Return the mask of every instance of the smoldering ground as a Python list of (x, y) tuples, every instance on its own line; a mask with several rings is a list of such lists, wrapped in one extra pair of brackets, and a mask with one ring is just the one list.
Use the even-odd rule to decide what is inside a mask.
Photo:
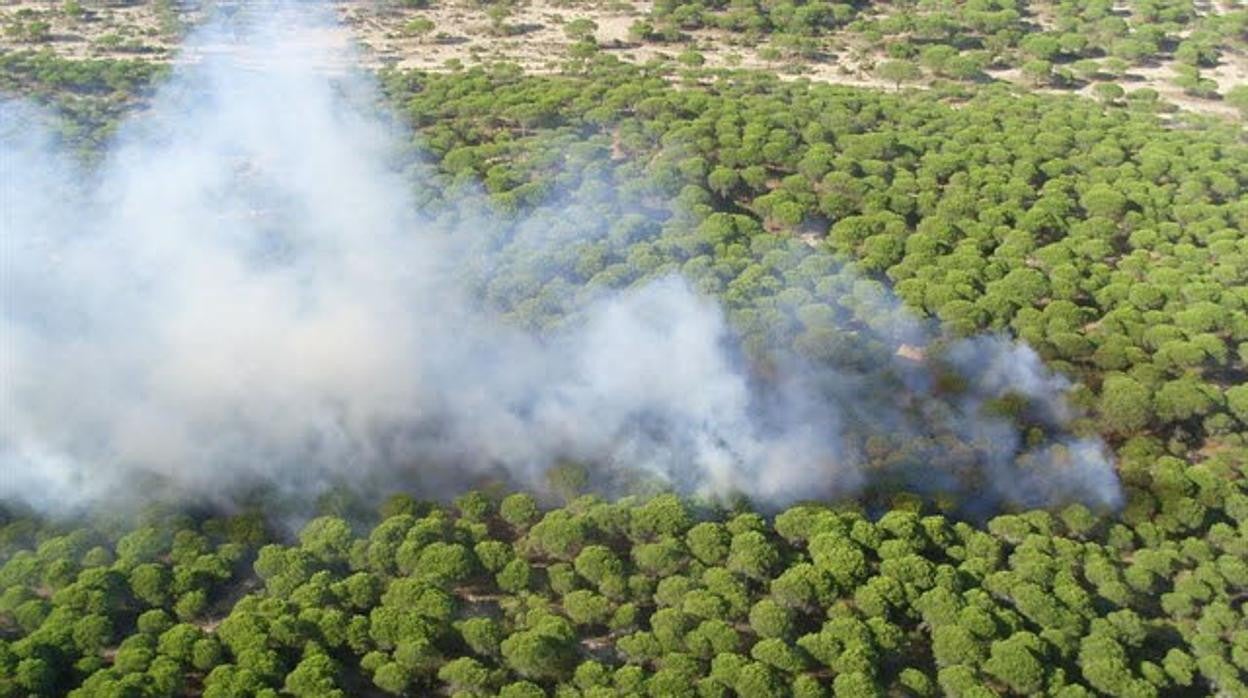
[[(15, 102), (3, 105), (0, 356), (0, 496), (54, 510), (156, 498), (225, 498), (249, 483), (304, 497), (341, 482), (365, 487), (420, 486), (430, 495), (497, 476), (517, 486), (541, 487), (548, 467), (568, 459), (585, 464), (597, 488), (615, 491), (640, 478), (710, 497), (740, 493), (765, 504), (854, 496), (868, 488), (895, 487), (958, 496), (979, 509), (1073, 502), (1114, 507), (1120, 493), (1104, 444), (1069, 432), (1064, 380), (1048, 371), (1030, 349), (995, 335), (947, 344), (937, 361), (904, 349), (937, 343), (939, 332), (903, 309), (884, 289), (867, 293), (865, 319), (837, 330), (874, 349), (865, 363), (812, 362), (774, 346), (765, 373), (746, 360), (719, 304), (669, 275), (622, 290), (578, 290), (578, 311), (556, 331), (533, 332), (509, 323), (481, 296), (473, 271), (489, 270), (519, 245), (532, 257), (567, 242), (543, 236), (542, 220), (579, 215), (591, 194), (571, 191), (517, 220), (459, 201), (450, 217), (421, 213), (412, 202), (410, 183), (392, 155), (407, 136), (377, 109), (367, 77), (327, 74), (324, 48), (305, 40), (328, 16), (307, 5), (271, 7), (204, 28), (188, 41), (188, 57), (145, 109), (124, 125), (99, 166), (82, 171), (45, 130), (38, 112)], [(1009, 415), (990, 409), (1009, 395), (1025, 405)]]

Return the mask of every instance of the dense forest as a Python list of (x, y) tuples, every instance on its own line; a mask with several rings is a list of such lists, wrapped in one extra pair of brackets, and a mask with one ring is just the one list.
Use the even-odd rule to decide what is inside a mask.
[[(1190, 67), (1185, 91), (1208, 91), (1200, 72), (1243, 50), (1245, 10), (1197, 14), (1194, 3), (1138, 1), (1128, 23), (1110, 2), (1057, 3), (1039, 32), (1020, 2), (850, 3), (657, 2), (632, 30), (638, 41), (667, 45), (708, 27), (806, 59), (830, 34), (855, 36), (861, 50), (885, 54), (877, 69), (893, 87), (876, 90), (703, 65), (694, 51), (669, 62), (626, 63), (587, 40), (570, 50), (560, 71), (539, 75), (505, 63), (428, 71), (382, 68), (379, 99), (411, 130), (410, 149), (400, 154), (421, 205), (452, 220), (472, 208), (543, 230), (541, 248), (490, 237), (491, 265), (467, 270), (477, 295), (518, 326), (541, 329), (568, 323), (596, 293), (678, 273), (721, 302), (752, 360), (764, 364), (777, 346), (817, 365), (871, 364), (882, 295), (937, 325), (943, 339), (994, 333), (1024, 341), (1069, 382), (1075, 432), (1102, 437), (1114, 450), (1123, 506), (981, 509), (897, 484), (852, 501), (810, 502), (776, 510), (757, 502), (712, 500), (654, 488), (616, 499), (593, 491), (582, 463), (552, 467), (543, 491), (515, 492), (498, 482), (440, 499), (427, 491), (393, 494), (382, 501), (348, 487), (292, 507), (258, 493), (225, 510), (156, 503), (140, 512), (48, 516), (14, 503), (0, 507), (0, 696), (670, 696), (1248, 696), (1248, 373), (1248, 151), (1243, 122), (1171, 111), (1154, 91), (1101, 89), (1096, 100), (982, 80), (984, 70), (1020, 68), (1042, 85), (1102, 81), (1165, 54)], [(0, 52), (0, 91), (36, 100), (60, 116), (61, 135), (88, 164), (170, 70), (144, 58), (71, 59), (31, 48)]]
[[(138, 527), (97, 524), (88, 528), (42, 526), (28, 517), (4, 526), (3, 608), (7, 637), (0, 649), (6, 695), (135, 696), (337, 696), (350, 695), (653, 696), (1100, 695), (1242, 695), (1245, 646), (1242, 607), (1248, 572), (1242, 529), (1248, 506), (1234, 463), (1219, 457), (1194, 465), (1156, 454), (1150, 460), (1151, 481), (1122, 518), (1099, 518), (1083, 506), (1000, 515), (979, 526), (926, 511), (920, 501), (898, 496), (886, 513), (868, 515), (852, 506), (799, 505), (767, 518), (743, 506), (725, 509), (665, 495), (609, 502), (592, 495), (576, 496), (561, 508), (541, 508), (530, 495), (469, 492), (442, 506), (394, 496), (379, 511), (373, 529), (353, 528), (359, 508), (311, 519), (289, 542), (274, 541), (260, 514), (213, 518), (150, 514)], [(329, 511), (348, 503), (340, 498), (323, 503)]]

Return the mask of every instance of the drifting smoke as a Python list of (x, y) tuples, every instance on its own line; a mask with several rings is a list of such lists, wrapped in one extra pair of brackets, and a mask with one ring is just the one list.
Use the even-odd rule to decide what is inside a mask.
[[(967, 496), (987, 505), (1044, 505), (1073, 500), (1113, 507), (1120, 494), (1102, 443), (1070, 436), (1062, 396), (1067, 386), (1028, 349), (996, 336), (955, 343), (934, 362), (912, 360), (937, 335), (883, 292), (874, 298), (876, 324), (855, 329), (883, 347), (866, 370), (832, 369), (778, 351), (766, 377), (748, 369), (720, 308), (675, 277), (593, 299), (566, 327), (538, 335), (503, 321), (480, 298), (464, 269), (489, 267), (474, 241), (493, 236), (491, 214), (460, 215), (450, 228), (415, 210), (409, 182), (390, 165), (400, 134), (325, 76), (323, 47), (299, 43), (312, 22), (303, 17), (285, 15), (226, 34), (219, 26), (191, 44), (229, 49), (180, 66), (148, 110), (125, 125), (101, 166), (83, 173), (43, 133), (37, 113), (14, 103), (0, 109), (2, 225), (0, 259), (0, 496), (58, 509), (133, 497), (220, 496), (252, 482), (310, 494), (334, 482), (459, 484), (500, 476), (518, 485), (539, 486), (549, 466), (567, 458), (586, 464), (599, 488), (620, 488), (637, 474), (682, 490), (715, 496), (742, 493), (766, 503), (849, 496), (888, 484)], [(1024, 397), (1036, 441), (989, 407), (1007, 394)], [(942, 389), (940, 372), (959, 377), (958, 391)], [(369, 94), (367, 80), (351, 78), (348, 91)], [(540, 222), (530, 222), (529, 244), (540, 239)], [(884, 459), (870, 452), (874, 442), (888, 442)]]

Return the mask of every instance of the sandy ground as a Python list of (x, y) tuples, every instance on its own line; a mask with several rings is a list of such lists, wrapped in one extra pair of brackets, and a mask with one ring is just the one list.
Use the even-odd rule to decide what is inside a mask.
[[(299, 42), (322, 61), (326, 70), (337, 72), (361, 66), (374, 69), (384, 66), (439, 71), (455, 66), (507, 61), (535, 73), (557, 72), (567, 62), (573, 42), (564, 29), (573, 20), (590, 20), (596, 27), (592, 35), (602, 51), (627, 61), (642, 63), (657, 59), (674, 59), (685, 50), (697, 50), (707, 68), (743, 68), (773, 72), (783, 78), (892, 90), (892, 85), (873, 76), (871, 66), (884, 58), (853, 48), (857, 38), (849, 35), (828, 37), (829, 49), (817, 60), (768, 60), (764, 45), (745, 45), (739, 36), (716, 30), (691, 31), (688, 43), (667, 45), (632, 42), (628, 28), (651, 10), (651, 0), (595, 2), (590, 7), (571, 0), (523, 0), (505, 14), (492, 16), (471, 0), (433, 0), (427, 9), (404, 8), (392, 0), (336, 0), (333, 5), (341, 26), (299, 36)], [(258, 65), (273, 58), (260, 55), (237, 56), (237, 48), (226, 43), (204, 43), (194, 51), (176, 51), (185, 29), (203, 20), (209, 11), (195, 0), (76, 0), (83, 10), (75, 15), (65, 11), (67, 0), (0, 0), (0, 50), (45, 47), (71, 57), (147, 58), (153, 60), (196, 60), (225, 52)], [(1238, 112), (1224, 101), (1193, 98), (1173, 84), (1174, 67), (1166, 61), (1159, 65), (1134, 67), (1118, 82), (1127, 90), (1150, 87), (1179, 108), (1236, 120)], [(1202, 71), (1202, 76), (1217, 81), (1220, 93), (1248, 81), (1248, 54), (1227, 51), (1218, 67)], [(45, 40), (34, 42), (8, 28), (33, 22), (46, 23)], [(1223, 13), (1237, 0), (1201, 0), (1196, 4), (1200, 13)], [(1018, 70), (993, 71), (992, 78), (1031, 87)], [(1053, 20), (1049, 6), (1035, 2), (1031, 16), (1042, 25)], [(1087, 84), (1078, 93), (1094, 98), (1094, 84)]]
[[(601, 51), (630, 62), (643, 63), (657, 59), (671, 60), (690, 48), (701, 54), (707, 68), (743, 68), (773, 71), (785, 78), (802, 76), (812, 80), (870, 87), (888, 86), (843, 57), (820, 61), (770, 61), (760, 57), (759, 46), (743, 45), (739, 37), (719, 30), (698, 30), (687, 32), (690, 41), (680, 44), (637, 43), (629, 38), (629, 28), (651, 10), (650, 0), (622, 4), (617, 8), (587, 7), (546, 0), (530, 0), (498, 23), (511, 29), (499, 29), (485, 12), (465, 2), (440, 4), (423, 10), (397, 9), (380, 10), (363, 2), (339, 2), (339, 13), (366, 50), (367, 63), (428, 70), (445, 69), (448, 61), (457, 60), (466, 65), (483, 62), (506, 61), (518, 64), (531, 73), (556, 72), (566, 61), (573, 42), (565, 33), (565, 25), (576, 20), (590, 20), (597, 26), (593, 36)], [(435, 28), (422, 36), (413, 36), (402, 29), (418, 18), (430, 19)]]
[[(1205, 99), (1186, 94), (1183, 89), (1172, 82), (1176, 75), (1173, 65), (1169, 61), (1150, 66), (1133, 66), (1120, 78), (1114, 81), (1128, 92), (1143, 88), (1150, 88), (1157, 91), (1162, 101), (1170, 103), (1182, 110), (1234, 120), (1241, 118), (1238, 110), (1230, 104), (1220, 100)], [(1202, 70), (1200, 76), (1214, 80), (1218, 85), (1218, 93), (1224, 94), (1233, 87), (1248, 83), (1248, 55), (1240, 53), (1227, 53), (1216, 67)], [(1034, 91), (1052, 94), (1079, 94), (1090, 99), (1097, 99), (1095, 90), (1096, 82), (1089, 82), (1076, 90), (1052, 88), (1034, 88), (1018, 68), (990, 72), (993, 78), (1031, 87)]]
[[(162, 11), (154, 3), (78, 0), (82, 10), (77, 16), (66, 13), (66, 0), (0, 0), (0, 20), (4, 31), (0, 32), (0, 49), (16, 50), (48, 47), (60, 54), (80, 58), (132, 58), (140, 56), (163, 60), (171, 56), (180, 38), (177, 24), (194, 21), (194, 13), (181, 13), (171, 8), (168, 12)], [(39, 22), (48, 24), (46, 41), (33, 42), (11, 33), (15, 25), (26, 25), (32, 22)]]

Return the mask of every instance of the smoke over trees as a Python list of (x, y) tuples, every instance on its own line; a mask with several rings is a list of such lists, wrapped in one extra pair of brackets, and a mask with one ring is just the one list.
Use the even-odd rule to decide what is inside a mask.
[[(1117, 483), (1102, 443), (1070, 433), (1065, 380), (1048, 371), (1028, 348), (996, 335), (946, 341), (935, 328), (908, 314), (884, 288), (846, 268), (826, 268), (838, 315), (808, 319), (831, 361), (814, 361), (779, 346), (743, 347), (716, 301), (660, 269), (628, 289), (568, 290), (566, 318), (542, 332), (517, 327), (499, 313), (524, 291), (480, 293), (499, 269), (543, 275), (573, 240), (550, 223), (628, 207), (633, 236), (652, 235), (659, 221), (604, 188), (610, 177), (551, 195), (522, 216), (477, 206), (470, 195), (421, 212), (409, 193), (413, 170), (397, 170), (393, 153), (405, 136), (376, 109), (372, 87), (363, 76), (329, 76), (314, 51), (295, 40), (301, 18), (242, 26), (231, 53), (182, 64), (145, 112), (125, 124), (97, 169), (83, 172), (42, 133), (39, 114), (19, 104), (5, 104), (5, 150), (13, 155), (0, 180), (5, 201), (2, 322), (6, 342), (0, 453), (8, 473), (3, 493), (51, 508), (151, 495), (226, 497), (241, 485), (260, 483), (308, 493), (340, 480), (367, 486), (417, 482), (433, 491), (491, 477), (539, 487), (551, 466), (570, 461), (584, 464), (593, 487), (614, 493), (649, 484), (717, 497), (743, 493), (764, 503), (853, 496), (867, 488), (897, 486), (967, 499), (985, 511), (998, 504), (1034, 505), (1077, 500), (1099, 507), (1118, 503)], [(1026, 280), (1010, 275), (1000, 281), (1033, 296)], [(220, 41), (224, 30), (216, 26), (190, 43)]]
[[(665, 63), (627, 64), (607, 25), (573, 27), (567, 65), (548, 75), (497, 64), (351, 74), (358, 57), (332, 49), (314, 5), (224, 4), (235, 18), (199, 32), (173, 64), (77, 56), (111, 22), (94, 8), (48, 6), (20, 18), (53, 19), (48, 51), (0, 50), (0, 87), (36, 99), (0, 105), (0, 696), (539, 696), (1242, 695), (1248, 682), (1248, 524), (1245, 258), (1245, 150), (1239, 127), (1155, 113), (1157, 94), (1098, 101), (1009, 92), (980, 73), (1028, 59), (1052, 61), (1055, 80), (1070, 80), (1063, 62), (1103, 50), (1070, 32), (1108, 5), (1049, 7), (1063, 27), (1019, 38), (1008, 26), (1032, 21), (979, 7), (874, 7), (850, 28), (832, 28), (816, 4), (721, 9), (681, 0), (652, 7), (637, 40), (677, 40), (695, 24), (769, 34), (768, 52), (831, 46), (852, 31), (855, 45), (963, 82), (871, 91), (716, 68), (722, 35)], [(1234, 46), (1244, 10), (1170, 7), (1163, 27), (1154, 8), (1132, 3), (1095, 25), (1132, 40), (1190, 29), (1197, 44)], [(342, 3), (356, 25), (384, 31), (446, 8)], [(512, 15), (520, 44), (566, 32), (522, 25), (544, 5), (535, 1)], [(941, 32), (915, 44), (910, 30), (936, 18)], [(994, 58), (953, 49), (993, 41)]]

